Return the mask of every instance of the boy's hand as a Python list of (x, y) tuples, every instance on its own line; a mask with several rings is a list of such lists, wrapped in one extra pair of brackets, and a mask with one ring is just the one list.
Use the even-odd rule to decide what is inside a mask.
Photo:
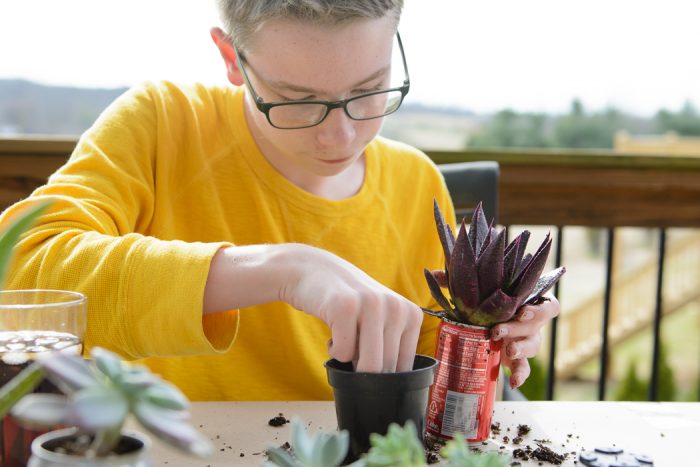
[(547, 296), (548, 300), (538, 305), (525, 305), (518, 310), (515, 320), (499, 324), (492, 329), (491, 334), (495, 340), (503, 339), (502, 356), (502, 363), (511, 369), (510, 386), (515, 388), (523, 384), (530, 373), (530, 367), (527, 359), (533, 357), (538, 353), (541, 342), (541, 328), (560, 313), (560, 306), (558, 300), (552, 296)]
[(300, 245), (294, 245), (295, 251), (289, 252), (295, 263), (293, 272), (280, 291), (280, 300), (285, 301), (296, 308), (323, 320), (331, 330), (332, 338), (328, 348), (332, 357), (343, 362), (356, 361), (356, 371), (381, 372), (408, 371), (412, 368), (423, 316), (419, 307), (400, 295), (384, 286), (350, 263), (335, 255), (321, 249)]

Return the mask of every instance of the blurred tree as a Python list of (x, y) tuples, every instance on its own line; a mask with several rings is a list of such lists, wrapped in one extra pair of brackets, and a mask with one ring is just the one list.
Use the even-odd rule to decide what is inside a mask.
[(614, 109), (609, 109), (601, 113), (586, 115), (583, 105), (579, 100), (573, 100), (569, 114), (557, 119), (554, 126), (554, 145), (563, 148), (613, 148), (614, 133), (625, 126), (623, 114)]
[(648, 398), (648, 389), (647, 384), (638, 377), (637, 372), (637, 364), (636, 360), (629, 360), (627, 370), (624, 378), (615, 391), (614, 399), (620, 401), (646, 401)]
[[(615, 400), (626, 401), (645, 401), (649, 399), (649, 394), (650, 382), (642, 379), (638, 377), (636, 368), (637, 366), (635, 359), (628, 362), (627, 371), (625, 377), (617, 389), (614, 396)], [(668, 354), (665, 346), (662, 342), (659, 351), (659, 372), (658, 391), (656, 401), (676, 401), (677, 391), (674, 372), (668, 361)]]
[(547, 147), (551, 146), (547, 133), (548, 117), (543, 114), (519, 114), (511, 110), (502, 110), (496, 114), (482, 130), (471, 137), (469, 146), (475, 148), (498, 147)]
[(658, 112), (656, 116), (656, 120), (658, 127), (658, 131), (662, 133), (672, 131), (683, 136), (700, 136), (700, 115), (693, 105), (690, 101), (686, 101), (682, 109), (677, 113), (673, 113), (665, 109)]

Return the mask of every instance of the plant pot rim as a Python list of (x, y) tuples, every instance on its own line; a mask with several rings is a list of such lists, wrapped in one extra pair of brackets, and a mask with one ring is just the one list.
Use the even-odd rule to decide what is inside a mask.
[(402, 375), (411, 374), (422, 371), (427, 371), (437, 364), (437, 360), (433, 357), (428, 355), (416, 354), (414, 364), (422, 359), (424, 365), (419, 368), (415, 368), (404, 372), (386, 372), (382, 373), (368, 372), (359, 372), (338, 367), (341, 365), (347, 365), (351, 362), (341, 362), (333, 358), (327, 360), (323, 365), (328, 369), (332, 369), (339, 372), (350, 373), (357, 375), (370, 375), (376, 377), (380, 377), (394, 375)]
[(490, 329), (494, 326), (485, 326), (473, 324), (459, 322), (446, 317), (440, 317), (441, 320), (453, 325), (470, 328), (485, 329)]
[(416, 390), (430, 386), (433, 382), (435, 369), (437, 368), (438, 362), (434, 357), (417, 354), (414, 361), (414, 368), (418, 363), (418, 368), (403, 372), (380, 373), (360, 372), (353, 371), (350, 362), (340, 362), (335, 359), (329, 359), (323, 364), (327, 370), (328, 380), (331, 386), (336, 390), (348, 389), (371, 392), (398, 392)]
[(73, 464), (78, 465), (89, 464), (94, 465), (103, 462), (108, 466), (110, 462), (119, 461), (118, 465), (122, 465), (131, 461), (143, 460), (147, 456), (151, 449), (151, 441), (147, 435), (134, 431), (121, 432), (121, 438), (130, 438), (141, 443), (141, 447), (131, 452), (120, 454), (110, 454), (109, 456), (88, 458), (84, 456), (80, 455), (57, 453), (46, 448), (42, 445), (49, 441), (64, 438), (69, 438), (78, 434), (79, 430), (74, 427), (52, 430), (37, 437), (31, 444), (31, 453), (42, 460), (59, 463), (59, 465), (69, 465)]

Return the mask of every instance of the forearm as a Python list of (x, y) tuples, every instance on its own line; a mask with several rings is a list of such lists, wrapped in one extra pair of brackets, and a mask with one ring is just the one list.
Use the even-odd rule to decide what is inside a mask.
[(285, 281), (292, 274), (294, 261), (291, 259), (305, 246), (292, 244), (281, 244), (279, 245), (258, 245), (226, 247), (218, 250), (212, 260), (204, 292), (203, 309), (204, 314), (258, 305), (280, 300), (280, 293)]

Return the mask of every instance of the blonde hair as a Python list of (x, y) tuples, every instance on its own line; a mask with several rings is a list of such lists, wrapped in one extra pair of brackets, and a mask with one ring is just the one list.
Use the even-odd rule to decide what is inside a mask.
[(360, 19), (381, 18), (388, 14), (393, 15), (397, 27), (403, 5), (403, 0), (218, 0), (219, 13), (225, 29), (232, 41), (240, 50), (245, 50), (253, 34), (263, 26), (266, 22), (274, 19), (287, 18), (296, 19), (321, 25), (336, 25)]

